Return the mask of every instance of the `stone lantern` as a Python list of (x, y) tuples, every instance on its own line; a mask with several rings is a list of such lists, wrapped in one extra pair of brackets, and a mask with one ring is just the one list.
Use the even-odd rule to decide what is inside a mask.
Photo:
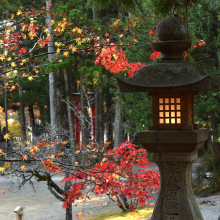
[(183, 52), (191, 47), (191, 42), (186, 40), (187, 32), (184, 23), (172, 15), (159, 22), (156, 30), (159, 41), (151, 44), (153, 49), (161, 52), (161, 61), (142, 67), (132, 78), (126, 79), (118, 78), (119, 87), (121, 92), (148, 92), (148, 96), (152, 96), (153, 116), (153, 125), (148, 128), (150, 129), (139, 133), (139, 143), (143, 145), (146, 150), (153, 153), (153, 159), (157, 164), (160, 170), (161, 178), (161, 185), (160, 190), (154, 211), (151, 220), (202, 220), (203, 218), (194, 197), (191, 186), (191, 166), (193, 162), (198, 156), (198, 150), (208, 138), (207, 130), (199, 128), (194, 122), (194, 96), (198, 94), (198, 91), (202, 91), (219, 90), (219, 77), (212, 78), (204, 72), (204, 70), (198, 65), (187, 62), (183, 60)]

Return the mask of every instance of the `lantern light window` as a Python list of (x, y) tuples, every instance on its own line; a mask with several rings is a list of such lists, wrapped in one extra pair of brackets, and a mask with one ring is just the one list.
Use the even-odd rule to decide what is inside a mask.
[[(179, 98), (159, 98), (159, 124), (181, 124), (181, 107), (180, 102), (181, 104), (181, 99)], [(189, 118), (188, 121), (193, 120)]]

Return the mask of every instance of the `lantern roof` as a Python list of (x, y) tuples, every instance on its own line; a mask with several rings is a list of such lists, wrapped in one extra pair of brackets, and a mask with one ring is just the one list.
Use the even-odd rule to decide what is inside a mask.
[(183, 22), (172, 15), (171, 15), (159, 22), (156, 31), (159, 41), (151, 44), (154, 50), (162, 52), (161, 53), (160, 57), (162, 61), (152, 64), (147, 65), (138, 70), (136, 74), (131, 78), (117, 78), (119, 86), (121, 92), (149, 92), (182, 91), (202, 91), (219, 90), (220, 77), (211, 78), (211, 76), (206, 74), (202, 67), (196, 64), (190, 63), (183, 60), (183, 52), (191, 47), (191, 42), (187, 40), (187, 32), (185, 26)]

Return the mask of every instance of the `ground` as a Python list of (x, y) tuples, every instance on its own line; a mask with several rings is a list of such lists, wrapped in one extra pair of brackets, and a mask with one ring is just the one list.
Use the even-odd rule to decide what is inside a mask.
[[(65, 209), (62, 208), (62, 202), (58, 201), (49, 191), (47, 188), (46, 182), (38, 182), (35, 184), (36, 194), (32, 187), (28, 184), (24, 185), (20, 193), (15, 193), (10, 191), (10, 181), (3, 177), (0, 177), (0, 189), (5, 188), (6, 190), (5, 194), (0, 194), (0, 220), (14, 220), (15, 216), (14, 209), (18, 206), (24, 206), (25, 220), (47, 220), (51, 219), (56, 220), (65, 220)], [(209, 196), (210, 197), (196, 198), (196, 199), (204, 219), (205, 220), (218, 220), (220, 213), (220, 192), (217, 193)], [(99, 204), (107, 202), (103, 198), (102, 200), (95, 198), (95, 200), (89, 201), (85, 204), (77, 205), (77, 207), (73, 205), (73, 217), (81, 211), (86, 214), (90, 214), (90, 210), (94, 214), (102, 213), (107, 211), (120, 210), (113, 202), (105, 208)], [(53, 179), (58, 183), (64, 177), (57, 176)], [(155, 164), (149, 169), (158, 169)], [(97, 202), (99, 205), (97, 206)]]

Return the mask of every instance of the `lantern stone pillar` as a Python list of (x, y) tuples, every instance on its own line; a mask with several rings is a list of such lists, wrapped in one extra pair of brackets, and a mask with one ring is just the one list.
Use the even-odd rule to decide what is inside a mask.
[(197, 158), (197, 151), (190, 154), (161, 154), (162, 161), (160, 163), (159, 154), (153, 154), (153, 158), (154, 162), (158, 165), (160, 171), (161, 177), (161, 186), (164, 188), (161, 188), (159, 193), (157, 202), (151, 220), (161, 220), (159, 219), (168, 220), (203, 220), (202, 216), (192, 191), (191, 184), (191, 169), (193, 161)]
[(197, 159), (198, 150), (203, 144), (208, 137), (208, 133), (206, 129), (196, 129), (192, 131), (144, 131), (139, 133), (139, 142), (146, 148), (153, 152), (153, 160), (158, 165), (161, 176), (161, 186), (156, 205), (151, 220), (161, 220), (159, 219), (168, 220), (203, 220), (202, 216), (192, 191), (191, 182), (191, 169), (193, 161)]
[(161, 176), (160, 190), (152, 217), (152, 220), (203, 220), (202, 216), (193, 194), (191, 186), (191, 169), (193, 161), (197, 158), (198, 150), (204, 143), (208, 136), (206, 129), (201, 129), (194, 121), (194, 97), (200, 91), (218, 91), (220, 87), (220, 77), (212, 77), (204, 72), (203, 68), (196, 64), (186, 62), (183, 57), (183, 52), (191, 47), (191, 43), (187, 38), (187, 32), (184, 23), (171, 14), (171, 15), (158, 23), (156, 30), (158, 41), (150, 44), (155, 51), (161, 52), (160, 59), (157, 63), (150, 64), (143, 67), (131, 78), (117, 78), (120, 91), (129, 93), (138, 92), (148, 92), (148, 96), (152, 96), (152, 119), (153, 125), (149, 126), (149, 130), (145, 131), (139, 133), (139, 143), (148, 151), (153, 153), (153, 159), (157, 164), (159, 168)]

